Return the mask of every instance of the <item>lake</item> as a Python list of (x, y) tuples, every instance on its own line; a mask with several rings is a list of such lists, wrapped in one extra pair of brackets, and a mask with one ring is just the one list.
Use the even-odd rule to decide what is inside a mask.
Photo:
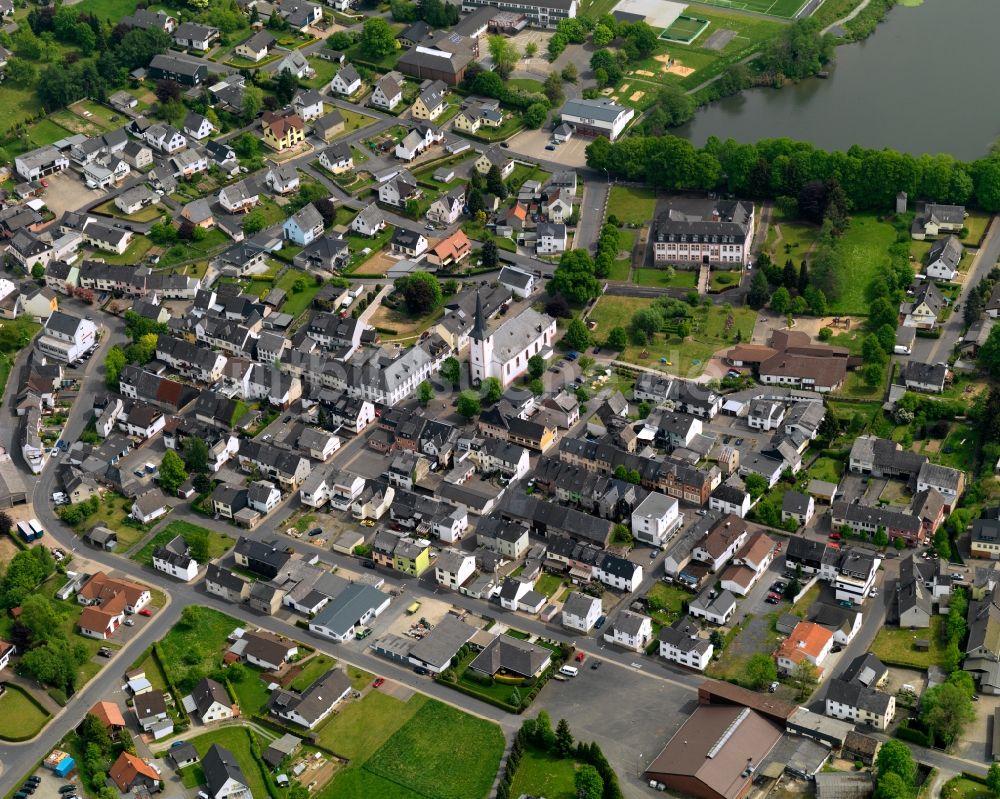
[(830, 79), (810, 79), (778, 89), (753, 89), (702, 108), (691, 122), (672, 131), (701, 146), (710, 135), (746, 142), (778, 137), (809, 141), (824, 149), (843, 150), (855, 144), (871, 148), (887, 147), (914, 154), (945, 152), (965, 161), (981, 157), (1000, 135), (1000, 114), (997, 103), (1000, 48), (996, 44), (996, 33), (1000, 28), (1000, 3), (995, 0), (929, 0), (916, 7), (896, 6), (868, 40), (838, 47)]

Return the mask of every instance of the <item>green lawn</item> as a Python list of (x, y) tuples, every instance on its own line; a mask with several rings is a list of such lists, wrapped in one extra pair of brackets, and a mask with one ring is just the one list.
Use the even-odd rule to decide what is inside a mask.
[(549, 598), (550, 598), (564, 585), (564, 581), (561, 576), (545, 573), (536, 581), (535, 590)]
[(196, 260), (223, 249), (230, 244), (230, 240), (222, 231), (213, 228), (207, 231), (204, 239), (198, 242), (182, 242), (172, 246), (161, 256), (159, 266), (163, 267), (172, 266), (187, 261)]
[(698, 280), (698, 271), (674, 269), (672, 275), (663, 269), (645, 267), (637, 270), (637, 284), (643, 286), (656, 286), (691, 289), (696, 289)]
[(303, 663), (302, 670), (296, 678), (290, 683), (289, 687), (293, 690), (301, 693), (308, 689), (314, 682), (329, 671), (333, 666), (335, 662), (331, 657), (321, 654), (315, 654)]
[(134, 236), (132, 241), (122, 254), (100, 250), (97, 252), (97, 256), (109, 263), (114, 264), (123, 264), (134, 265), (141, 261), (152, 246), (152, 241), (143, 235)]
[[(724, 8), (742, 10), (788, 19), (793, 18), (804, 5), (807, 0), (702, 0), (700, 1), (710, 5), (714, 5)], [(700, 9), (696, 16), (702, 17)]]
[(337, 107), (343, 117), (344, 121), (344, 127), (343, 132), (334, 137), (334, 140), (350, 133), (368, 126), (375, 122), (374, 117), (347, 109)]
[(530, 796), (543, 796), (547, 799), (576, 799), (575, 782), (575, 763), (572, 759), (558, 758), (546, 753), (541, 753), (533, 749), (525, 749), (511, 787), (510, 796), (519, 797), (526, 794)]
[(819, 457), (807, 471), (808, 478), (822, 480), (834, 483), (839, 483), (840, 475), (843, 470), (843, 465), (841, 462), (829, 457)]
[[(320, 288), (312, 277), (298, 270), (290, 269), (279, 279), (275, 286), (286, 291), (287, 297), (280, 310), (295, 317), (310, 306), (313, 298)], [(301, 291), (294, 291), (293, 286), (300, 277), (305, 279), (306, 285)]]
[[(880, 629), (871, 647), (870, 651), (889, 665), (901, 665), (924, 670), (931, 665), (940, 665), (943, 652), (940, 642), (940, 629), (945, 620), (943, 616), (932, 616), (930, 628), (912, 630), (886, 627)], [(917, 651), (914, 646), (914, 641), (919, 639), (926, 640), (931, 644), (928, 652)]]
[(116, 22), (125, 16), (134, 12), (136, 7), (134, 0), (82, 0), (73, 7), (81, 13), (94, 14), (101, 19)]
[[(728, 313), (723, 306), (713, 305), (707, 308), (700, 306), (693, 310), (691, 336), (684, 340), (670, 334), (657, 334), (655, 340), (646, 346), (629, 345), (621, 355), (623, 360), (689, 377), (696, 377), (703, 372), (706, 363), (716, 351), (723, 349), (734, 341), (738, 329), (744, 341), (750, 340), (757, 312), (747, 308), (731, 308), (733, 324), (727, 335), (725, 328)], [(603, 340), (614, 326), (628, 327), (635, 312), (652, 306), (653, 300), (645, 298), (623, 297), (605, 295), (599, 299), (588, 319), (597, 323), (594, 333), (597, 340)]]
[[(252, 753), (250, 736), (257, 734), (239, 725), (219, 728), (199, 736), (187, 739), (196, 749), (201, 758), (213, 744), (218, 744), (232, 752), (247, 779), (251, 795), (255, 797), (267, 797), (269, 794), (264, 773), (265, 765)], [(191, 768), (196, 776), (201, 766), (196, 766)]]
[(712, 270), (710, 273), (710, 280), (709, 287), (711, 291), (718, 292), (731, 288), (738, 287), (742, 274), (739, 270)]
[(853, 217), (837, 248), (842, 255), (843, 271), (839, 278), (839, 296), (828, 302), (828, 313), (864, 315), (868, 309), (867, 288), (876, 275), (884, 271), (889, 263), (888, 247), (895, 241), (895, 230), (890, 224), (878, 221), (872, 214), (860, 214)]
[(772, 222), (768, 229), (765, 241), (765, 249), (775, 263), (782, 264), (790, 258), (798, 265), (814, 244), (820, 233), (820, 228), (812, 224), (784, 218), (779, 211), (775, 209)]
[(204, 528), (182, 521), (171, 521), (165, 528), (158, 533), (137, 552), (132, 556), (132, 560), (147, 566), (151, 566), (154, 550), (165, 545), (176, 536), (182, 536), (204, 530), (208, 535), (209, 560), (214, 559), (224, 554), (235, 544), (235, 540), (228, 535)]
[(243, 716), (259, 715), (263, 710), (271, 693), (267, 689), (267, 685), (262, 678), (260, 670), (250, 665), (244, 664), (243, 679), (230, 681), (236, 696)]
[(311, 79), (300, 81), (305, 86), (319, 90), (328, 85), (339, 69), (340, 65), (328, 60), (319, 58), (315, 56), (309, 56), (307, 60), (315, 72), (315, 76)]
[(405, 786), (431, 799), (476, 799), (486, 796), (493, 784), (505, 745), (504, 736), (497, 724), (469, 715), (435, 700), (430, 700), (379, 749), (365, 764), (365, 769), (379, 776)]
[(233, 630), (244, 625), (236, 619), (212, 609), (199, 606), (188, 606), (181, 618), (159, 643), (163, 664), (180, 690), (191, 690), (198, 681), (220, 667), (227, 639)]
[(491, 238), (496, 243), (498, 248), (512, 252), (516, 252), (516, 245), (514, 241), (508, 238), (502, 237), (495, 237), (484, 226), (473, 220), (469, 220), (461, 224), (462, 230), (472, 239), (483, 242)]
[(628, 225), (644, 225), (649, 224), (655, 211), (656, 199), (655, 191), (646, 188), (614, 186), (611, 189), (608, 205), (608, 214), (614, 214), (621, 223)]
[(7, 690), (0, 699), (0, 740), (24, 740), (37, 734), (44, 726), (50, 718), (49, 714), (32, 700), (24, 690), (18, 686), (7, 682)]
[(968, 246), (977, 246), (985, 234), (985, 231), (990, 219), (990, 215), (979, 211), (970, 211), (968, 216), (965, 221), (965, 226), (968, 230), (968, 235), (962, 242)]
[(544, 186), (551, 177), (551, 173), (538, 167), (521, 163), (516, 163), (507, 181), (509, 185), (516, 189), (520, 188), (527, 179), (536, 180)]
[(941, 799), (989, 799), (994, 795), (984, 783), (972, 780), (966, 777), (954, 777), (943, 785), (940, 795)]
[(316, 799), (379, 799), (427, 799), (427, 797), (389, 780), (382, 778), (362, 767), (351, 766), (336, 775), (335, 779), (316, 795)]
[(336, 715), (330, 718), (316, 733), (317, 743), (354, 762), (362, 763), (374, 754), (391, 736), (420, 710), (429, 699), (425, 695), (415, 694), (405, 703), (377, 689), (372, 689), (359, 701), (350, 701), (343, 704)]
[(540, 81), (528, 78), (509, 78), (505, 81), (505, 85), (514, 89), (520, 89), (527, 92), (538, 93), (544, 93), (544, 84)]
[[(22, 123), (38, 115), (42, 110), (41, 103), (36, 94), (33, 86), (23, 87), (14, 87), (8, 80), (0, 88), (0, 107), (4, 108), (5, 121), (10, 125)], [(10, 147), (4, 142), (5, 149), (12, 155), (20, 154), (41, 145), (33, 142), (25, 144), (15, 139), (15, 147)]]
[(94, 209), (95, 212), (107, 214), (122, 219), (139, 222), (149, 222), (158, 221), (165, 213), (165, 208), (159, 204), (148, 206), (132, 214), (124, 214), (115, 205), (113, 200), (109, 200)]

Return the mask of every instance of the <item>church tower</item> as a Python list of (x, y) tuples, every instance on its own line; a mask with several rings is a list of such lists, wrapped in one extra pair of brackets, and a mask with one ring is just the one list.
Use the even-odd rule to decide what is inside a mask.
[(485, 379), (490, 376), (490, 370), (493, 358), (493, 343), (492, 336), (488, 334), (480, 296), (477, 291), (474, 324), (470, 334), (470, 379), (473, 385), (478, 385)]

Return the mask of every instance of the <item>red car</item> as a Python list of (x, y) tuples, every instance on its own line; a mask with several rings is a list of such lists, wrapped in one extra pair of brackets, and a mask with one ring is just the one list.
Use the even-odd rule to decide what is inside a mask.
[(829, 536), (830, 540), (837, 541), (841, 540), (841, 534), (837, 532), (832, 532)]
[(576, 661), (582, 663), (585, 659), (585, 653), (581, 651), (582, 652), (577, 652), (575, 658)]
[(779, 594), (773, 591), (768, 593), (768, 598), (779, 600), (783, 597)]
[(139, 614), (145, 617), (151, 617), (153, 614), (152, 610), (148, 609), (149, 608), (144, 608), (139, 611)]
[(386, 679), (379, 677), (374, 680), (372, 684), (373, 688), (380, 688), (384, 683)]

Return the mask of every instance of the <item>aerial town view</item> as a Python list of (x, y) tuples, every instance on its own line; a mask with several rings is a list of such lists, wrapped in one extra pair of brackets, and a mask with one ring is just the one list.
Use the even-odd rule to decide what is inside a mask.
[(1000, 799), (1000, 130), (995, 109), (1000, 1), (956, 0), (0, 0), (0, 799), (805, 799)]

